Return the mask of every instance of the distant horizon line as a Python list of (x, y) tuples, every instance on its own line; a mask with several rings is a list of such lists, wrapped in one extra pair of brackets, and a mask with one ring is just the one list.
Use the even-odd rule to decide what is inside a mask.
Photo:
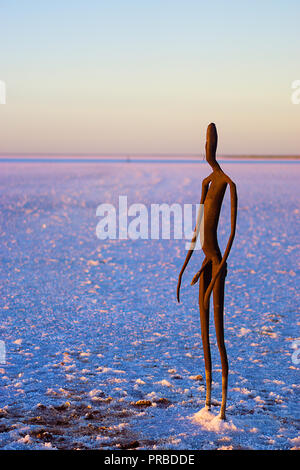
[[(83, 157), (92, 158), (114, 158), (118, 157), (124, 159), (145, 158), (149, 157), (154, 158), (175, 158), (173, 157), (183, 158), (183, 157), (204, 159), (204, 153), (152, 153), (132, 153), (128, 152), (118, 153), (69, 153), (71, 152), (64, 153), (52, 152), (48, 153), (44, 152), (39, 153), (37, 152), (29, 153), (31, 152), (0, 152), (0, 158), (15, 158), (20, 157), (24, 158), (28, 157), (33, 158), (37, 157), (38, 158), (60, 157), (69, 158), (85, 158)], [(300, 155), (295, 154), (223, 154), (219, 154), (218, 158), (256, 159), (300, 159)]]

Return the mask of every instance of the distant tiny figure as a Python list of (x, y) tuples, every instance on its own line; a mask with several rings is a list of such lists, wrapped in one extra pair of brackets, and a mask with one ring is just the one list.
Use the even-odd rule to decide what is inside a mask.
[[(217, 140), (218, 140), (215, 123), (210, 123), (207, 129), (206, 149), (206, 159), (213, 171), (202, 183), (202, 192), (200, 204), (204, 204), (204, 237), (202, 249), (205, 255), (201, 268), (193, 278), (191, 285), (194, 285), (199, 279), (199, 303), (202, 341), (204, 353), (206, 382), (206, 406), (210, 411), (211, 405), (211, 385), (212, 381), (211, 368), (211, 357), (209, 339), (209, 307), (211, 292), (213, 293), (214, 318), (217, 342), (220, 354), (222, 367), (222, 398), (221, 409), (219, 417), (225, 421), (228, 378), (228, 362), (224, 339), (224, 323), (223, 319), (224, 303), (224, 287), (227, 270), (227, 259), (231, 249), (235, 234), (237, 213), (237, 193), (235, 184), (222, 170), (216, 159)], [(217, 230), (221, 208), (227, 184), (230, 188), (231, 202), (231, 233), (223, 257), (218, 244), (217, 235)], [(196, 226), (194, 233), (191, 246), (179, 275), (177, 290), (177, 299), (180, 303), (180, 289), (183, 273), (193, 253), (197, 234)]]

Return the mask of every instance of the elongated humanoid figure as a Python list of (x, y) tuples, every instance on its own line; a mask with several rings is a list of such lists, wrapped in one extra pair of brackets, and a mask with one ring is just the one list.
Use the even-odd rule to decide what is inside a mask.
[[(192, 280), (192, 285), (199, 281), (199, 303), (202, 341), (204, 353), (206, 382), (206, 406), (209, 410), (211, 406), (211, 385), (212, 381), (211, 368), (211, 357), (209, 339), (209, 306), (211, 293), (213, 293), (214, 318), (217, 342), (220, 354), (222, 367), (222, 398), (221, 409), (219, 417), (224, 420), (226, 408), (228, 375), (228, 362), (224, 339), (224, 324), (223, 320), (224, 302), (224, 287), (227, 270), (227, 261), (235, 235), (237, 211), (237, 197), (236, 186), (232, 181), (222, 170), (216, 160), (217, 132), (215, 124), (210, 123), (207, 130), (206, 148), (206, 159), (213, 171), (202, 183), (202, 192), (200, 204), (204, 204), (204, 238), (202, 247), (205, 257), (201, 268)], [(222, 204), (227, 185), (230, 187), (231, 205), (231, 232), (223, 257), (218, 244), (217, 233), (218, 223)], [(179, 275), (177, 290), (177, 299), (180, 303), (180, 289), (183, 273), (193, 253), (197, 234), (196, 226), (191, 246)]]

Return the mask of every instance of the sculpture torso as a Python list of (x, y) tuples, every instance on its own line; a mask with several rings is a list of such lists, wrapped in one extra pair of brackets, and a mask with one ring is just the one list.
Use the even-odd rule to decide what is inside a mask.
[(204, 241), (202, 249), (206, 256), (206, 257), (211, 259), (216, 257), (220, 259), (221, 255), (217, 237), (217, 230), (221, 208), (224, 196), (229, 178), (221, 170), (215, 171), (206, 179), (210, 182), (204, 201)]

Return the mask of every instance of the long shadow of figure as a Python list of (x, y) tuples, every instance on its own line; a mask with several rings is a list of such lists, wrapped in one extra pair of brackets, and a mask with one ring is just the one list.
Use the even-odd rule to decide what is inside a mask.
[[(227, 270), (227, 259), (231, 249), (235, 234), (237, 213), (237, 198), (236, 185), (222, 170), (216, 160), (217, 138), (216, 124), (212, 123), (207, 127), (206, 152), (206, 159), (213, 171), (202, 183), (202, 192), (200, 204), (204, 204), (204, 238), (202, 247), (205, 257), (201, 269), (197, 272), (192, 281), (192, 285), (199, 281), (199, 303), (202, 341), (204, 353), (206, 382), (206, 408), (211, 409), (211, 385), (212, 381), (211, 368), (211, 357), (209, 339), (209, 312), (210, 296), (213, 291), (214, 318), (217, 342), (220, 354), (222, 367), (222, 398), (221, 409), (219, 417), (225, 421), (228, 379), (228, 362), (224, 339), (224, 323), (223, 319), (224, 305), (224, 287)], [(218, 244), (217, 233), (219, 218), (223, 199), (228, 184), (230, 188), (231, 204), (231, 233), (223, 257)], [(193, 253), (197, 235), (197, 226), (194, 232), (191, 246), (179, 275), (177, 290), (177, 299), (180, 303), (180, 289), (183, 273)]]

